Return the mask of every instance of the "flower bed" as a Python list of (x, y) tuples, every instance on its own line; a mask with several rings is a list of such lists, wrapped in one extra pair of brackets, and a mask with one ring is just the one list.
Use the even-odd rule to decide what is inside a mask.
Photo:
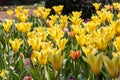
[(91, 19), (84, 20), (80, 17), (83, 12), (74, 11), (69, 16), (60, 14), (64, 6), (61, 5), (52, 7), (55, 12), (55, 15), (49, 15), (51, 10), (51, 9), (43, 7), (39, 7), (33, 11), (35, 15), (28, 16), (29, 10), (30, 9), (26, 9), (22, 6), (18, 6), (14, 11), (8, 10), (7, 12), (8, 16), (12, 16), (14, 12), (16, 17), (13, 19), (7, 19), (1, 22), (0, 27), (0, 66), (0, 79), (6, 80), (89, 80), (104, 80), (119, 79), (120, 61), (120, 7), (120, 3), (114, 3), (111, 5), (105, 5), (103, 8), (99, 9), (101, 4), (99, 3), (94, 3), (96, 11), (96, 15), (92, 15)]

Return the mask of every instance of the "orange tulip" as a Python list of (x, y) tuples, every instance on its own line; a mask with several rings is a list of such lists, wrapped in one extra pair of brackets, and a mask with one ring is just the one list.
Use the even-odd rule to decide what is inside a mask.
[(71, 49), (70, 54), (71, 58), (75, 61), (77, 59), (79, 59), (80, 55), (80, 51), (79, 50), (75, 52), (72, 50)]
[(75, 35), (74, 31), (72, 31), (69, 33), (70, 37), (74, 37)]

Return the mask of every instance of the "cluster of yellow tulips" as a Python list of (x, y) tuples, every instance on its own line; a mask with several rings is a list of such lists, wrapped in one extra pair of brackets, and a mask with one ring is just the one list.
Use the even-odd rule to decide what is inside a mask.
[[(80, 69), (79, 67), (84, 65), (84, 67), (89, 65), (92, 71), (95, 76), (99, 76), (100, 71), (101, 72), (106, 72), (105, 74), (109, 73), (112, 79), (113, 78), (118, 78), (120, 69), (120, 16), (120, 3), (114, 3), (111, 5), (108, 4), (101, 8), (101, 3), (93, 3), (93, 7), (94, 6), (96, 10), (96, 14), (95, 14), (86, 22), (81, 17), (80, 19), (81, 15), (82, 12), (74, 11), (73, 10), (72, 15), (68, 16), (66, 15), (62, 15), (61, 12), (64, 6), (61, 5), (52, 7), (53, 9), (56, 13), (55, 15), (50, 15), (50, 11), (52, 10), (44, 7), (39, 7), (35, 10), (33, 15), (34, 19), (30, 21), (31, 17), (27, 15), (29, 14), (29, 9), (24, 9), (24, 7), (22, 6), (18, 6), (14, 11), (10, 10), (7, 11), (8, 16), (15, 14), (16, 18), (11, 20), (10, 19), (6, 19), (1, 25), (4, 29), (5, 35), (8, 34), (9, 36), (5, 38), (9, 39), (7, 43), (6, 44), (9, 50), (7, 51), (14, 51), (14, 55), (18, 54), (23, 53), (24, 58), (30, 58), (33, 65), (34, 66), (39, 65), (43, 65), (41, 66), (46, 68), (46, 65), (48, 70), (52, 71), (51, 70), (48, 66), (53, 68), (54, 74), (54, 79), (56, 80), (57, 75), (56, 77), (57, 72), (63, 75), (65, 80), (66, 79), (68, 78), (68, 73), (65, 69), (69, 70), (70, 75), (69, 76), (74, 73), (75, 68)], [(30, 48), (31, 54), (31, 55), (26, 57), (25, 54), (29, 53), (29, 51), (25, 53), (21, 50), (28, 49)], [(82, 73), (78, 73), (73, 76), (76, 80), (78, 79), (78, 75), (82, 75)], [(66, 64), (73, 65), (74, 69), (72, 71), (72, 66), (70, 67), (64, 65)], [(6, 71), (2, 71), (0, 76), (1, 78), (4, 72), (5, 75)], [(106, 68), (107, 72), (104, 70), (102, 70), (103, 66)], [(89, 68), (85, 70), (82, 68), (85, 71), (90, 71)], [(5, 67), (6, 68), (1, 68), (4, 69), (9, 70), (9, 68)], [(45, 75), (46, 79), (49, 80), (47, 75)], [(68, 64), (67, 61), (65, 64), (65, 60), (68, 60)], [(45, 73), (43, 71), (42, 73), (47, 74), (45, 70)], [(12, 35), (13, 33), (14, 37)], [(25, 48), (23, 49), (20, 48)], [(23, 62), (24, 64), (24, 59)], [(75, 66), (80, 66), (78, 67)], [(61, 72), (63, 71), (64, 73)]]

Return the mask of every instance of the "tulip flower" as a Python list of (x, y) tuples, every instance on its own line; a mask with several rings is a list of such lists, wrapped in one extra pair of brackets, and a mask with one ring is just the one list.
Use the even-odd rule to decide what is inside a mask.
[(48, 56), (48, 50), (41, 50), (39, 56), (38, 55), (38, 60), (40, 63), (41, 64), (44, 66), (46, 65)]
[(62, 38), (64, 36), (64, 32), (63, 31), (60, 27), (60, 25), (55, 25), (57, 26), (47, 29), (47, 30), (50, 35), (53, 39), (54, 40)]
[(68, 16), (64, 15), (63, 17), (61, 14), (60, 18), (60, 22), (62, 23), (60, 23), (62, 27), (63, 28), (67, 28), (68, 24)]
[(30, 59), (28, 58), (26, 58), (24, 63), (24, 67), (26, 67), (30, 66)]
[(79, 50), (75, 52), (72, 50), (70, 50), (70, 56), (72, 59), (74, 61), (80, 58), (80, 51)]
[(16, 52), (18, 51), (20, 47), (23, 42), (24, 41), (19, 40), (21, 39), (17, 39), (11, 40), (10, 38), (9, 42), (11, 45), (13, 50)]
[(81, 18), (77, 18), (73, 16), (69, 18), (69, 19), (73, 25), (78, 25), (79, 26), (81, 24), (83, 20)]
[(59, 15), (60, 15), (62, 11), (64, 6), (62, 5), (58, 5), (60, 6), (54, 6), (52, 7), (55, 12)]
[(105, 10), (104, 12), (98, 11), (97, 12), (97, 13), (100, 18), (100, 23), (104, 23), (107, 17), (107, 13), (106, 15)]
[(41, 40), (44, 41), (46, 40), (48, 33), (45, 31), (41, 32), (36, 32), (36, 35), (39, 37), (41, 37)]
[(83, 57), (84, 61), (88, 63), (89, 64), (91, 69), (95, 75), (99, 75), (97, 74), (101, 71), (102, 65), (102, 53), (97, 54), (96, 56), (93, 54), (88, 55), (86, 59), (86, 57)]
[(28, 38), (37, 38), (36, 34), (35, 36), (35, 31), (31, 31), (33, 32), (28, 32), (27, 35)]
[(43, 19), (46, 19), (50, 13), (51, 9), (45, 9), (42, 13), (41, 11), (41, 15)]
[(2, 26), (3, 26), (5, 31), (8, 32), (13, 22), (14, 21), (6, 19), (6, 22), (2, 22)]
[(114, 14), (109, 11), (105, 13), (108, 15), (106, 17), (108, 21), (111, 21), (113, 19), (114, 15)]
[(100, 23), (100, 20), (98, 16), (93, 15), (91, 18), (92, 20), (93, 21), (97, 23)]
[(59, 48), (59, 49), (64, 50), (65, 46), (68, 41), (68, 39), (60, 39), (62, 40), (57, 39), (56, 41)]
[(77, 25), (73, 25), (71, 26), (75, 34), (80, 34), (78, 35), (85, 34), (86, 33), (86, 29), (81, 27), (82, 26)]
[(22, 31), (23, 27), (23, 24), (21, 23), (16, 23), (15, 26), (16, 27), (18, 31)]
[(100, 7), (102, 5), (100, 4), (102, 3), (93, 3), (93, 5), (97, 11)]
[(47, 61), (48, 55), (48, 50), (43, 50), (45, 51), (41, 50), (40, 52), (36, 51), (33, 51), (31, 58), (31, 59), (34, 65), (35, 64), (38, 62), (40, 62), (40, 65), (41, 63), (44, 67), (45, 66)]
[(97, 27), (98, 23), (93, 21), (89, 21), (88, 23), (84, 24), (83, 24), (88, 32), (88, 33), (93, 32), (93, 29), (94, 31)]
[(15, 25), (18, 31), (21, 31), (25, 33), (29, 32), (31, 28), (32, 24), (33, 23), (27, 22), (28, 23), (22, 22), (20, 23), (16, 23)]
[(39, 55), (40, 55), (40, 52), (36, 51), (33, 51), (30, 58), (31, 58), (32, 63), (35, 65), (37, 64)]
[(17, 13), (16, 16), (21, 22), (25, 22), (27, 18), (27, 17), (28, 16), (23, 13)]
[(113, 4), (112, 2), (114, 9), (120, 8), (119, 7), (119, 3), (114, 2)]
[(110, 39), (109, 34), (108, 36), (108, 32), (104, 31), (106, 30), (105, 27), (102, 27), (96, 31), (94, 31), (94, 35), (93, 33), (94, 37), (93, 41), (95, 42), (95, 46), (96, 46), (98, 50), (104, 51), (106, 49), (108, 42)]
[(116, 34), (119, 35), (120, 35), (120, 21), (119, 18), (116, 22), (115, 29)]
[(86, 39), (86, 35), (84, 34), (80, 34), (82, 35), (75, 35), (76, 39), (80, 46), (84, 46), (85, 44)]
[(36, 8), (41, 12), (45, 10), (45, 7), (41, 6)]
[(35, 51), (39, 51), (41, 46), (41, 38), (39, 37), (37, 38), (30, 38), (26, 41), (30, 44), (28, 45), (31, 45), (33, 50)]
[(26, 15), (28, 15), (29, 9), (23, 9), (23, 11), (22, 12)]
[(48, 17), (50, 17), (50, 20), (48, 20), (50, 24), (51, 27), (56, 21), (58, 17), (57, 15), (52, 15)]
[(13, 14), (13, 11), (9, 9), (8, 11), (7, 9), (7, 15), (10, 16)]
[(70, 37), (74, 37), (75, 35), (75, 34), (73, 30), (72, 29), (69, 33)]
[(2, 71), (0, 73), (0, 77), (2, 77), (6, 74), (6, 70), (2, 69)]
[(41, 12), (40, 14), (39, 10), (35, 10), (33, 11), (36, 17), (39, 18), (41, 16)]
[(97, 50), (96, 49), (93, 45), (91, 46), (91, 45), (86, 47), (82, 46), (83, 53), (84, 52), (86, 56), (86, 57), (90, 54), (95, 54)]
[(30, 75), (26, 75), (23, 79), (24, 80), (33, 80), (31, 76)]
[(54, 49), (52, 49), (49, 54), (48, 57), (48, 58), (50, 62), (51, 63), (52, 63), (54, 70), (60, 71), (62, 67), (63, 55), (62, 57), (61, 49), (57, 50), (56, 48)]
[(81, 18), (80, 17), (82, 13), (83, 12), (79, 11), (81, 12), (75, 11), (72, 12), (73, 17), (77, 18)]
[(112, 52), (112, 56), (115, 57), (116, 57), (120, 56), (120, 52)]
[(32, 24), (33, 23), (28, 22), (27, 23), (23, 23), (23, 27), (22, 32), (26, 33), (30, 31)]
[(116, 47), (117, 51), (120, 51), (120, 37), (116, 37), (116, 41), (113, 42), (114, 46)]
[(119, 64), (120, 61), (120, 58), (118, 57), (113, 57), (111, 61), (107, 56), (103, 56), (103, 61), (106, 68), (111, 77), (114, 78), (118, 77), (119, 69), (120, 62)]

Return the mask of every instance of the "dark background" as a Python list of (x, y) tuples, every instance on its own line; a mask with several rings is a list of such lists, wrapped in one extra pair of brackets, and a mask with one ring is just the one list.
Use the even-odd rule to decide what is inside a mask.
[(5, 6), (14, 5), (18, 5), (25, 4), (25, 5), (37, 3), (43, 0), (0, 0), (0, 6)]

